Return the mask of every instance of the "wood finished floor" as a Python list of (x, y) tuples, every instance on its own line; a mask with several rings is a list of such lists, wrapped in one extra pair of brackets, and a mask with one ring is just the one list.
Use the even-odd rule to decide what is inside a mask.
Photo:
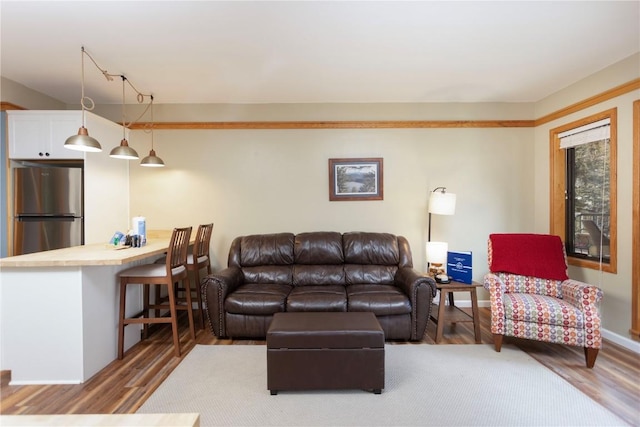
[[(78, 385), (38, 385), (9, 386), (10, 371), (2, 371), (0, 377), (0, 414), (7, 415), (17, 414), (134, 413), (180, 362), (195, 344), (190, 338), (183, 320), (180, 331), (183, 354), (181, 358), (174, 357), (171, 339), (168, 328), (161, 328), (147, 340), (138, 344), (126, 353), (122, 361), (114, 361), (85, 383)], [(586, 369), (584, 359), (584, 351), (580, 348), (505, 338), (505, 346), (517, 346), (544, 365), (617, 415), (631, 425), (640, 427), (640, 356), (606, 340), (593, 369)], [(439, 345), (474, 345), (473, 331), (470, 323), (459, 323), (455, 326), (445, 325), (443, 340)], [(264, 341), (246, 340), (219, 340), (207, 330), (198, 330), (195, 343), (206, 345), (233, 345), (264, 344)], [(480, 308), (482, 344), (492, 344), (489, 326), (489, 308)], [(435, 326), (431, 321), (422, 343), (434, 346)]]

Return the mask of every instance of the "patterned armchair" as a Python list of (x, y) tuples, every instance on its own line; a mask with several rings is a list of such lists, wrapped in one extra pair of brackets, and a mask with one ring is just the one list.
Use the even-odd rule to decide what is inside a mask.
[(558, 236), (535, 234), (491, 234), (488, 241), (488, 259), (490, 272), (484, 276), (484, 288), (490, 292), (491, 316), (491, 330), (496, 351), (500, 352), (504, 335), (508, 336), (584, 347), (587, 368), (592, 368), (602, 344), (600, 325), (599, 303), (604, 295), (599, 288), (568, 278), (566, 256), (563, 243)]

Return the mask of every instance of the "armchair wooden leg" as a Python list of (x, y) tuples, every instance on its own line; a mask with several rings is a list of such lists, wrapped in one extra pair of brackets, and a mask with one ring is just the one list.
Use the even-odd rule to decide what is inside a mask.
[(593, 368), (599, 351), (599, 349), (595, 348), (589, 348), (585, 347), (584, 349), (587, 369), (588, 368)]
[(495, 347), (496, 352), (500, 352), (501, 350), (502, 343), (503, 339), (503, 335), (499, 334), (493, 334), (494, 345)]

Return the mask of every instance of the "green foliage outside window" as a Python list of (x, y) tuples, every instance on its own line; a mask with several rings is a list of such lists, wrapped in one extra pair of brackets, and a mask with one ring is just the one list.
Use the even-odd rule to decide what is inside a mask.
[(609, 258), (610, 208), (610, 182), (609, 139), (577, 146), (568, 150), (567, 154), (568, 164), (567, 163), (569, 181), (568, 189), (567, 217), (573, 220), (573, 224), (568, 224), (567, 231), (569, 235), (567, 241), (574, 243), (567, 248), (570, 255), (577, 255), (589, 258)]

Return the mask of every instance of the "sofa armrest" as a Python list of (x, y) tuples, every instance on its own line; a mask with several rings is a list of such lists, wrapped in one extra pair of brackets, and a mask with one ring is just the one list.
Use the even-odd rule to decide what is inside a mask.
[(562, 299), (577, 307), (584, 312), (592, 312), (599, 315), (599, 304), (603, 296), (603, 293), (601, 289), (595, 286), (579, 281), (571, 279), (567, 279), (561, 283), (562, 293)]
[(202, 282), (203, 308), (212, 332), (217, 338), (226, 337), (226, 332), (224, 304), (226, 297), (243, 283), (244, 277), (239, 267), (228, 267), (218, 272), (206, 276)]
[(506, 285), (497, 274), (489, 273), (484, 276), (483, 287), (488, 291), (490, 296), (491, 318), (491, 330), (492, 334), (504, 335), (504, 322), (505, 314), (504, 310), (503, 297), (506, 292)]
[(420, 273), (416, 270), (408, 267), (398, 269), (395, 278), (395, 285), (402, 290), (409, 297), (412, 308), (411, 318), (412, 325), (411, 336), (411, 340), (422, 340), (430, 315), (431, 303), (436, 294), (436, 285), (434, 280), (430, 277)]
[(578, 308), (583, 313), (584, 317), (585, 347), (592, 348), (601, 348), (602, 344), (601, 329), (601, 320), (599, 310), (600, 302), (603, 296), (602, 290), (598, 287), (575, 280), (568, 279), (563, 281), (561, 285), (562, 293), (562, 299)]

